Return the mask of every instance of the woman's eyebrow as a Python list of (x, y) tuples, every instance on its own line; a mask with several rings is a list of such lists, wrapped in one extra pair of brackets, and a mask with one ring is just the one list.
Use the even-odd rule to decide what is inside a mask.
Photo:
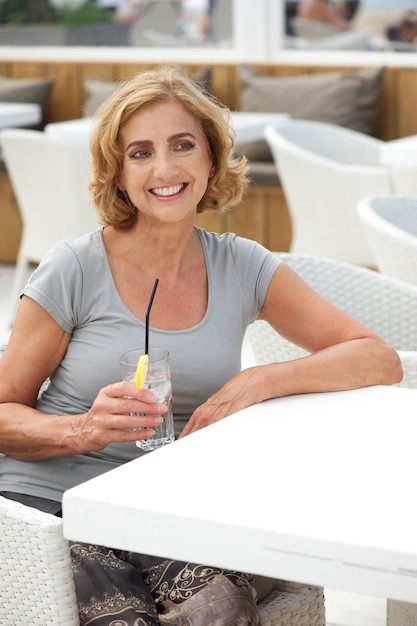
[[(145, 140), (135, 140), (128, 144), (126, 149), (130, 149), (132, 147), (142, 146), (145, 147), (152, 146), (153, 142), (150, 140), (143, 139)], [(177, 140), (186, 137), (190, 137), (196, 139), (195, 135), (189, 131), (182, 131), (184, 132), (176, 133), (167, 138), (170, 141)]]
[(184, 137), (191, 137), (194, 139), (196, 139), (195, 135), (189, 131), (185, 131), (183, 132), (177, 133), (168, 138), (170, 139), (168, 140), (173, 140), (180, 139)]

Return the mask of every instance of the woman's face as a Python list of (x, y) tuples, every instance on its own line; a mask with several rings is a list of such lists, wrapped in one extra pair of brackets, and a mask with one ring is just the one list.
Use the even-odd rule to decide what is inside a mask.
[(147, 105), (131, 116), (120, 132), (122, 150), (124, 155), (122, 168), (119, 178), (120, 188), (127, 192), (130, 199), (140, 212), (140, 217), (159, 222), (177, 222), (195, 215), (198, 204), (205, 192), (213, 167), (206, 138), (201, 131), (195, 118), (176, 101)]

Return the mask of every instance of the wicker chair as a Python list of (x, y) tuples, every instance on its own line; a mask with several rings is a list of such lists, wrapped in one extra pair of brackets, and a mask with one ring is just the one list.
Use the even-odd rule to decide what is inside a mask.
[[(417, 388), (417, 287), (393, 279), (371, 270), (354, 265), (326, 258), (288, 253), (277, 253), (281, 259), (289, 265), (312, 287), (319, 293), (376, 332), (396, 349), (401, 359), (405, 376), (399, 386)], [(304, 356), (307, 352), (283, 338), (266, 321), (255, 321), (248, 329), (245, 337), (243, 355), (243, 365), (262, 364), (275, 360), (284, 361)]]
[(12, 326), (19, 301), (19, 295), (24, 286), (33, 263), (37, 264), (50, 247), (59, 240), (77, 237), (96, 228), (98, 217), (94, 211), (87, 187), (90, 173), (89, 168), (91, 155), (87, 143), (76, 142), (71, 138), (56, 137), (44, 132), (27, 129), (3, 129), (0, 134), (0, 143), (7, 170), (11, 180), (23, 221), (23, 231), (21, 239), (10, 300), (9, 322)]
[(388, 194), (393, 192), (390, 170), (379, 163), (379, 153), (383, 142), (360, 132), (327, 123), (310, 120), (290, 119), (265, 128), (265, 136), (273, 156), (287, 201), (292, 222), (293, 236), (290, 249), (292, 253), (324, 256), (346, 262), (373, 267), (374, 259), (370, 246), (356, 211), (357, 204), (363, 196), (377, 194)]
[(80, 626), (68, 545), (62, 534), (62, 520), (54, 516), (23, 505), (19, 503), (0, 497), (0, 538), (1, 548), (0, 571), (0, 624), (9, 626), (13, 624), (38, 624), (42, 626)]
[(359, 217), (363, 224), (375, 257), (376, 265), (381, 273), (417, 286), (417, 197), (386, 195), (364, 197), (358, 204), (357, 209)]
[[(0, 497), (0, 625), (9, 626), (13, 624), (38, 624), (42, 626), (80, 626), (68, 544), (63, 535), (62, 526), (62, 519), (16, 502)], [(277, 580), (273, 589), (259, 605), (263, 626), (294, 626), (303, 625), (325, 626), (325, 614), (323, 588)]]
[(259, 603), (259, 610), (263, 626), (325, 626), (326, 622), (325, 617), (325, 607), (323, 589), (319, 587), (291, 582), (278, 580), (277, 579), (275, 588), (263, 601)]

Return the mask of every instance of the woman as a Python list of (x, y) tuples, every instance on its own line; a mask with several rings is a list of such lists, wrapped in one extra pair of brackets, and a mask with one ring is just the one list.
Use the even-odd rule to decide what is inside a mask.
[[(397, 383), (403, 376), (396, 352), (369, 330), (314, 293), (292, 270), (259, 244), (227, 234), (220, 236), (194, 227), (196, 213), (210, 210), (219, 211), (238, 204), (247, 185), (247, 162), (233, 156), (233, 140), (226, 109), (200, 92), (191, 82), (167, 68), (137, 76), (111, 96), (101, 109), (91, 143), (93, 170), (91, 190), (104, 227), (77, 240), (55, 244), (26, 285), (10, 340), (0, 365), (0, 451), (7, 455), (0, 467), (0, 488), (5, 495), (59, 515), (63, 490), (142, 454), (134, 444), (141, 426), (152, 436), (152, 426), (159, 424), (166, 406), (155, 403), (152, 392), (121, 381), (119, 358), (125, 351), (144, 345), (146, 311), (156, 276), (160, 280), (151, 311), (150, 345), (170, 350), (176, 435), (182, 437), (254, 403), (291, 394), (349, 389), (368, 385)], [(99, 625), (114, 623), (138, 624), (260, 624), (249, 575), (74, 543), (72, 552), (81, 623)], [(312, 352), (312, 356), (285, 363), (273, 363), (240, 371), (240, 351), (246, 326), (258, 317), (269, 321), (280, 333)]]

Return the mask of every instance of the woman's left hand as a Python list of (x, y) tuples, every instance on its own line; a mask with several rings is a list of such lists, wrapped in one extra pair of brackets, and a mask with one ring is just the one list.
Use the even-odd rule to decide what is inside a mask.
[(225, 384), (222, 388), (196, 409), (181, 433), (179, 437), (180, 438), (222, 419), (227, 416), (240, 410), (263, 400), (261, 389), (261, 367), (252, 367), (242, 371)]

